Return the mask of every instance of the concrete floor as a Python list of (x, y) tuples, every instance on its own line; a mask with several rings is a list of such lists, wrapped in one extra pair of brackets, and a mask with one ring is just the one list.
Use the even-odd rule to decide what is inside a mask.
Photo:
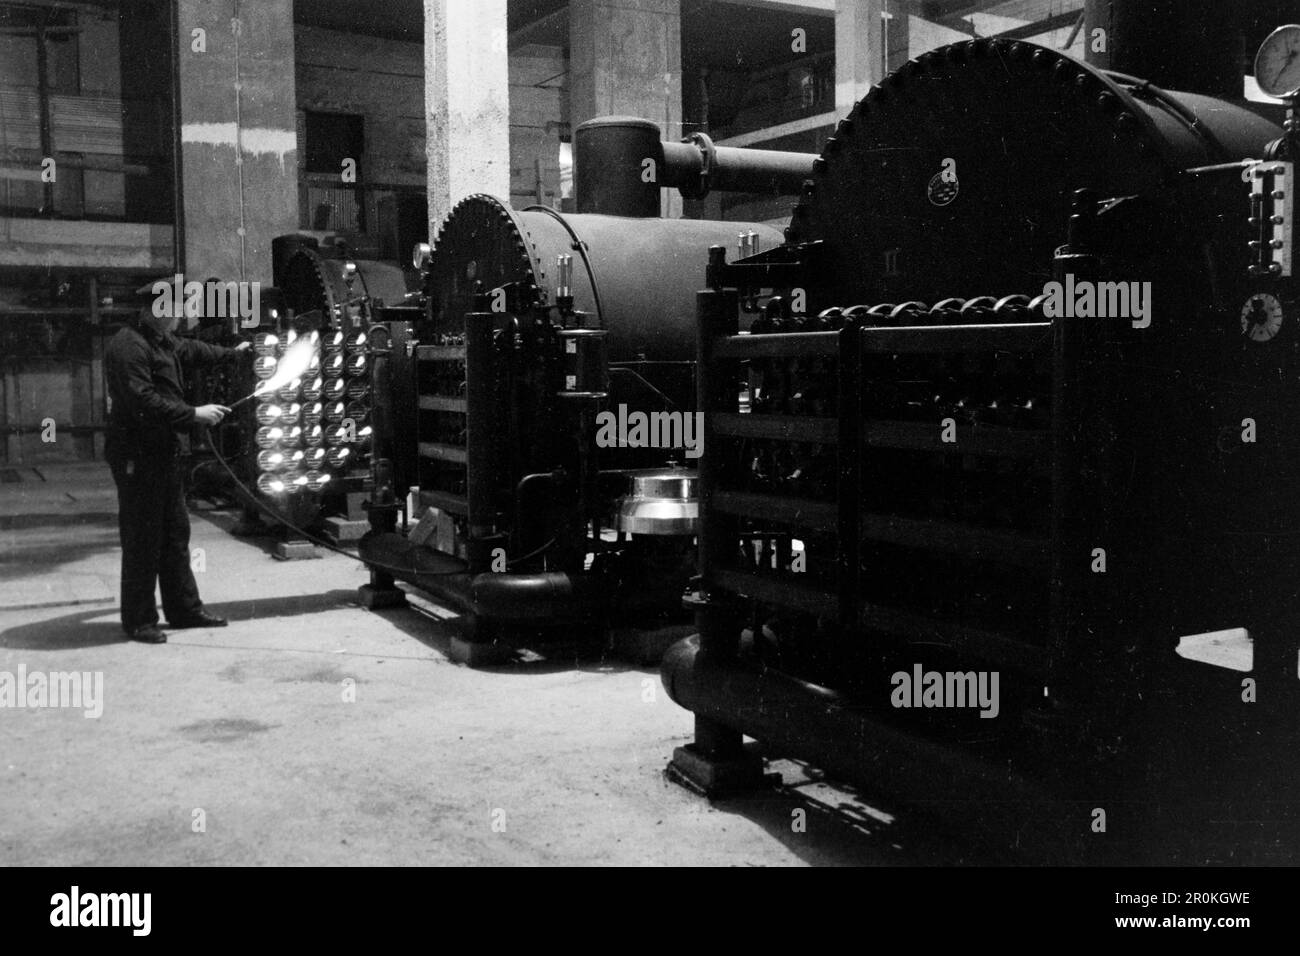
[[(231, 537), (232, 515), (195, 508), (193, 546), (205, 549), (206, 570), (197, 576), (208, 607), (232, 620), (227, 629), (174, 631), (164, 647), (125, 642), (118, 625), (116, 507), (111, 480), (103, 465), (16, 469), (20, 481), (0, 484), (0, 671), (99, 671), (104, 677), (104, 714), (94, 720), (73, 709), (0, 709), (0, 864), (134, 865), (235, 864), (444, 864), (791, 865), (963, 863), (972, 852), (883, 814), (856, 793), (830, 785), (793, 762), (775, 763), (787, 784), (769, 792), (712, 804), (666, 781), (662, 771), (674, 747), (691, 739), (692, 718), (666, 698), (656, 671), (594, 656), (547, 659), (544, 649), (505, 666), (479, 671), (450, 663), (446, 651), (453, 628), (436, 607), (369, 612), (354, 605), (355, 589), (367, 579), (361, 565), (342, 556), (286, 563), (269, 557), (270, 541)], [(798, 809), (806, 810), (806, 831), (793, 832)], [(346, 680), (354, 681), (355, 701), (345, 701)], [(194, 832), (199, 809), (206, 828)]]

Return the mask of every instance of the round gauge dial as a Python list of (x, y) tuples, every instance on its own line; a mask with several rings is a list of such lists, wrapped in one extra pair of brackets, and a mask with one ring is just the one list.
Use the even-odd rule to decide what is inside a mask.
[(1273, 295), (1266, 293), (1257, 293), (1246, 300), (1241, 311), (1241, 325), (1243, 334), (1254, 342), (1266, 342), (1274, 338), (1280, 331), (1283, 323), (1283, 309), (1279, 300)]
[(1300, 25), (1291, 24), (1278, 27), (1261, 44), (1255, 59), (1255, 77), (1258, 85), (1263, 92), (1273, 97), (1284, 97), (1300, 92)]

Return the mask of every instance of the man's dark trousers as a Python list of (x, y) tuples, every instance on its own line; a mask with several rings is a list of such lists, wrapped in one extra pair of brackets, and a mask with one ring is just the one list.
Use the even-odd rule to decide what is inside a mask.
[(120, 537), (122, 549), (121, 604), (122, 625), (127, 631), (159, 623), (154, 588), (160, 583), (163, 608), (169, 623), (185, 620), (201, 610), (202, 604), (191, 568), (190, 523), (184, 495), (183, 474), (180, 460), (174, 452), (128, 460), (110, 454), (108, 458), (118, 492)]

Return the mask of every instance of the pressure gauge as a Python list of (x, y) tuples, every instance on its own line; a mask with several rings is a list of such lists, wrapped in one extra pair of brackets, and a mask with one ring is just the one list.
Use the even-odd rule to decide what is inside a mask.
[(1300, 93), (1300, 25), (1289, 24), (1277, 28), (1261, 44), (1255, 59), (1255, 78), (1260, 89), (1268, 95), (1282, 98)]
[(1241, 325), (1243, 334), (1254, 342), (1261, 343), (1270, 341), (1280, 332), (1283, 322), (1283, 309), (1279, 300), (1273, 295), (1260, 292), (1247, 299), (1241, 310)]

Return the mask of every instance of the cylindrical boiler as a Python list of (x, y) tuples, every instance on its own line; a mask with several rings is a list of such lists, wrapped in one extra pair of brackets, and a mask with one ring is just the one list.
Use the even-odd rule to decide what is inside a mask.
[(736, 248), (738, 234), (756, 233), (761, 251), (782, 242), (778, 229), (759, 223), (633, 218), (587, 214), (565, 215), (540, 206), (516, 211), (495, 197), (475, 194), (457, 205), (438, 231), (426, 278), (434, 334), (460, 334), (465, 314), (472, 310), (474, 293), (513, 284), (528, 302), (554, 301), (558, 256), (571, 256), (574, 309), (592, 315), (592, 326), (607, 329), (610, 362), (694, 360), (695, 292), (704, 287), (708, 248), (719, 244)]

